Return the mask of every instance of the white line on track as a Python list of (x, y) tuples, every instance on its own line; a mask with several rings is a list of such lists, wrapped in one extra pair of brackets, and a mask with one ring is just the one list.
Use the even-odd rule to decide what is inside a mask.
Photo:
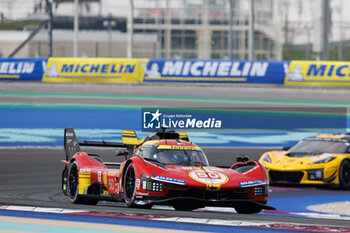
[(86, 212), (88, 211), (80, 210), (67, 209), (59, 208), (48, 208), (29, 206), (22, 206), (6, 205), (2, 205), (4, 206), (0, 206), (0, 209), (4, 210), (23, 211), (33, 212), (48, 213), (66, 214), (77, 213), (81, 213)]

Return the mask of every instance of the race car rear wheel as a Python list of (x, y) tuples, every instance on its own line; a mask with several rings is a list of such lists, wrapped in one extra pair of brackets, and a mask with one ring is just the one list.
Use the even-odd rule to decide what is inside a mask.
[(78, 165), (76, 161), (70, 163), (68, 168), (67, 187), (67, 191), (70, 201), (75, 204), (84, 204), (95, 205), (98, 203), (98, 199), (96, 199), (86, 198), (81, 195), (80, 196), (78, 192), (79, 190), (79, 170)]
[(123, 192), (124, 200), (128, 208), (129, 207), (136, 207), (136, 205), (134, 203), (135, 199), (136, 185), (136, 177), (135, 170), (133, 164), (130, 164), (127, 168), (125, 174), (123, 182)]
[(245, 206), (235, 207), (236, 212), (240, 214), (250, 214), (257, 213), (261, 212), (262, 209), (260, 207), (252, 206), (246, 205), (248, 206)]
[(340, 188), (345, 189), (350, 189), (350, 162), (347, 160), (343, 160), (339, 168), (339, 182)]

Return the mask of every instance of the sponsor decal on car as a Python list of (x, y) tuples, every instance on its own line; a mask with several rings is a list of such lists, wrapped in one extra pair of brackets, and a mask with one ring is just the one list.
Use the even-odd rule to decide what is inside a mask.
[(116, 176), (117, 174), (117, 172), (112, 171), (108, 171), (108, 176)]
[(141, 183), (140, 179), (136, 179), (136, 190), (140, 190)]
[(103, 174), (103, 184), (106, 185), (107, 185), (107, 175), (105, 174)]
[(180, 167), (184, 170), (191, 170), (191, 171), (196, 168), (194, 167), (184, 166)]
[(208, 184), (223, 184), (227, 182), (229, 180), (227, 176), (222, 173), (218, 172), (206, 171), (197, 170), (189, 172), (189, 175), (191, 178), (201, 183)]
[(161, 176), (152, 174), (154, 180), (162, 181), (167, 182), (183, 185), (187, 184), (186, 183), (184, 180), (168, 177)]
[(85, 173), (91, 173), (91, 169), (87, 168), (82, 168), (81, 167), (80, 172)]
[(239, 186), (241, 187), (245, 187), (254, 186), (260, 184), (264, 184), (264, 183), (263, 179), (258, 179), (260, 180), (253, 180), (249, 181), (239, 182)]
[(66, 137), (73, 137), (75, 135), (72, 133), (66, 132)]
[(110, 178), (109, 177), (109, 181), (108, 186), (109, 190), (114, 191), (115, 187), (114, 179)]
[(136, 191), (136, 195), (144, 196), (148, 196), (149, 194), (149, 192), (140, 192)]
[(178, 146), (164, 145), (160, 145), (159, 144), (158, 149), (166, 149), (181, 150), (200, 150), (200, 148), (199, 147), (191, 146)]

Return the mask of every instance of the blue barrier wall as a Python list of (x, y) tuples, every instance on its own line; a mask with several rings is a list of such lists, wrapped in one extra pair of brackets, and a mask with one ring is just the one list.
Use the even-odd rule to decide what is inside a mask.
[[(121, 142), (122, 129), (129, 129), (136, 130), (137, 135), (140, 139), (145, 137), (150, 133), (141, 130), (141, 109), (134, 109), (110, 108), (102, 109), (86, 106), (79, 108), (63, 106), (17, 106), (13, 104), (0, 107), (0, 147), (11, 146), (9, 147), (26, 146), (63, 146), (64, 127), (73, 127), (76, 131), (79, 140), (101, 141), (100, 140)], [(279, 132), (275, 133), (257, 132), (217, 132), (203, 131), (201, 132), (187, 132), (189, 137), (192, 141), (200, 146), (213, 147), (274, 147), (291, 146), (297, 141), (308, 136), (312, 136), (316, 134), (315, 132)]]
[[(317, 61), (269, 61), (217, 60), (171, 59), (109, 59), (99, 58), (49, 58), (28, 59), (22, 58), (20, 59), (0, 59), (0, 80), (9, 81), (9, 80), (18, 81), (75, 82), (85, 82), (89, 81), (96, 82), (192, 82), (219, 83), (237, 83), (260, 84), (301, 85), (350, 86), (349, 64), (345, 62)], [(63, 69), (60, 65), (66, 65), (65, 61), (70, 61), (69, 66), (65, 68), (69, 73), (60, 75)], [(93, 72), (88, 73), (80, 72), (90, 66), (94, 67)], [(112, 73), (108, 73), (108, 69), (111, 69)], [(119, 67), (117, 71), (115, 67)]]
[[(272, 61), (251, 61), (229, 60), (194, 60), (184, 59), (180, 60), (166, 59), (133, 59), (133, 62), (138, 63), (142, 68), (139, 73), (139, 80), (146, 82), (205, 82), (228, 83), (279, 84), (284, 84), (285, 75), (283, 66), (291, 64), (289, 61), (280, 62)], [(37, 59), (0, 59), (0, 80), (29, 81), (42, 81), (44, 76), (46, 77), (56, 67), (48, 67), (49, 59), (45, 58)], [(86, 81), (94, 81), (94, 75)], [(80, 81), (75, 78), (71, 81)], [(88, 58), (83, 58), (85, 63)], [(100, 58), (94, 58), (96, 61)], [(130, 79), (130, 82), (135, 81)]]
[(20, 58), (18, 59), (0, 59), (0, 80), (7, 81), (41, 81), (43, 74), (43, 67), (45, 67), (48, 59), (46, 58), (30, 59)]

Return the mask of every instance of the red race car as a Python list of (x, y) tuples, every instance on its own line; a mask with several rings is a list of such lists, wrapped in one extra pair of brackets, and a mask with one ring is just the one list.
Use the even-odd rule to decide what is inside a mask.
[[(99, 200), (124, 201), (128, 207), (134, 207), (149, 208), (153, 205), (171, 205), (177, 210), (191, 210), (207, 206), (234, 207), (238, 213), (257, 213), (264, 209), (275, 209), (266, 205), (268, 198), (268, 178), (264, 167), (258, 161), (250, 161), (244, 156), (237, 157), (237, 163), (225, 168), (209, 166), (206, 156), (198, 146), (190, 142), (185, 133), (177, 133), (163, 129), (154, 133), (139, 141), (134, 131), (122, 130), (123, 143), (93, 142), (78, 142), (73, 128), (66, 128), (64, 142), (66, 155), (65, 166), (62, 176), (62, 190), (69, 198), (72, 203), (91, 204), (97, 204)], [(117, 156), (125, 156), (125, 160), (121, 163), (109, 162), (103, 162), (99, 156), (86, 153), (81, 150), (79, 146), (123, 147), (127, 149), (117, 150)]]

